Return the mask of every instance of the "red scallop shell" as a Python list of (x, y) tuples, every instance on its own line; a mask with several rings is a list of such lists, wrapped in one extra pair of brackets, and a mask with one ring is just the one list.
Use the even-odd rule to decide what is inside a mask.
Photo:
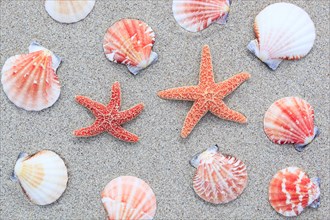
[(230, 156), (225, 156), (220, 153), (217, 146), (214, 146), (195, 156), (191, 161), (192, 165), (197, 168), (196, 172), (193, 178), (193, 187), (196, 193), (203, 199), (208, 202), (215, 204), (227, 203), (235, 199), (242, 193), (246, 186), (248, 177), (245, 164), (237, 158)]
[(272, 207), (279, 213), (287, 217), (292, 216), (298, 216), (308, 205), (316, 209), (319, 205), (320, 190), (319, 185), (320, 180), (317, 178), (310, 179), (306, 174), (306, 173), (299, 168), (295, 167), (289, 167), (279, 171), (273, 178), (270, 183), (269, 188), (269, 200)]
[(267, 111), (264, 118), (264, 130), (268, 138), (273, 142), (277, 144), (295, 144), (297, 150), (300, 151), (314, 139), (318, 134), (318, 129), (314, 125), (314, 111), (312, 107), (309, 103), (302, 99), (298, 97), (285, 97), (273, 103)]

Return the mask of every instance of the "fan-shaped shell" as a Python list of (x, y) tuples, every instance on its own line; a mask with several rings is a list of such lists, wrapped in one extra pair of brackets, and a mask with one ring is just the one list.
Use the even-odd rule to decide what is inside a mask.
[(225, 24), (229, 13), (231, 1), (229, 0), (173, 0), (172, 8), (174, 17), (177, 22), (180, 26), (188, 31), (193, 32), (197, 32), (203, 30), (213, 23)]
[(103, 204), (108, 215), (108, 220), (121, 219), (133, 220), (138, 219), (153, 219), (156, 211), (156, 199), (155, 195), (150, 187), (147, 183), (140, 179), (136, 177), (130, 176), (121, 176), (109, 182), (104, 189), (101, 194)]
[(32, 202), (38, 205), (45, 205), (50, 204), (54, 202), (62, 195), (65, 190), (67, 186), (68, 176), (67, 169), (63, 161), (57, 154), (52, 151), (46, 150), (42, 150), (35, 154), (30, 156), (25, 153), (20, 154), (16, 163), (12, 178), (14, 180), (18, 180), (24, 192), (30, 200)]
[(127, 19), (122, 19), (111, 26), (107, 31), (104, 37), (103, 45), (106, 56), (110, 61), (127, 65), (129, 71), (135, 75), (139, 73), (139, 71), (147, 67), (153, 63), (158, 60), (158, 56), (155, 52), (151, 51), (155, 41), (155, 34), (153, 30), (145, 23), (139, 20)]
[(242, 193), (246, 186), (248, 177), (245, 164), (237, 158), (230, 156), (225, 156), (218, 152), (218, 148), (216, 145), (203, 152), (194, 156), (190, 162), (193, 167), (197, 168), (196, 172), (193, 178), (193, 187), (196, 193), (203, 199), (208, 202), (215, 204), (227, 203), (235, 199)]
[(46, 0), (45, 3), (45, 8), (49, 15), (55, 20), (62, 23), (74, 23), (79, 21), (85, 18), (92, 10), (95, 4), (95, 0)]
[(302, 99), (298, 97), (286, 97), (277, 101), (270, 106), (265, 115), (264, 120), (264, 130), (268, 138), (273, 142), (277, 144), (294, 144), (298, 151), (302, 151), (304, 147), (311, 143), (314, 138), (319, 134), (318, 129), (314, 124), (314, 111), (312, 107), (309, 103)]
[(310, 179), (306, 174), (306, 173), (299, 168), (295, 167), (289, 167), (279, 171), (273, 178), (270, 183), (269, 188), (269, 200), (272, 207), (279, 213), (287, 217), (292, 216), (297, 216), (308, 206), (315, 208), (319, 207), (320, 201), (320, 182), (319, 178), (314, 178)]
[(26, 110), (38, 111), (52, 106), (57, 100), (60, 94), (60, 84), (56, 75), (56, 71), (61, 61), (61, 59), (45, 48), (34, 42), (29, 46), (29, 54), (19, 55), (13, 56), (7, 59), (2, 69), (1, 83), (2, 82), (4, 91), (9, 99), (11, 101), (17, 106)]
[(267, 7), (258, 14), (255, 20), (254, 29), (257, 39), (250, 42), (248, 48), (252, 53), (269, 66), (272, 70), (276, 69), (282, 60), (297, 60), (305, 56), (312, 49), (316, 35), (314, 23), (306, 12), (298, 6), (288, 3), (276, 3)]

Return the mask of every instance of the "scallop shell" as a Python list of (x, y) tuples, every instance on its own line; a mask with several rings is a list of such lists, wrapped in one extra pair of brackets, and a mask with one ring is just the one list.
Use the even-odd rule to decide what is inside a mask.
[(57, 154), (52, 151), (46, 150), (42, 150), (33, 155), (30, 156), (25, 153), (21, 153), (18, 158), (15, 167), (12, 177), (13, 180), (18, 180), (24, 192), (30, 201), (38, 205), (47, 205), (52, 203), (56, 201), (62, 195), (65, 190), (67, 186), (68, 176), (67, 169), (63, 161)]
[(297, 97), (285, 97), (273, 103), (267, 111), (264, 118), (264, 130), (268, 138), (273, 142), (277, 144), (294, 144), (297, 151), (301, 151), (318, 136), (319, 132), (317, 127), (314, 124), (314, 111), (312, 107), (309, 103), (302, 99)]
[(306, 174), (306, 173), (299, 168), (295, 167), (289, 167), (279, 171), (273, 178), (270, 183), (269, 188), (269, 200), (272, 207), (279, 213), (287, 217), (299, 215), (305, 208), (309, 206), (313, 208), (319, 207), (320, 203), (320, 178), (314, 178), (310, 179)]
[(172, 8), (174, 17), (178, 24), (187, 31), (194, 32), (202, 31), (203, 30), (213, 23), (224, 24), (227, 22), (227, 18), (230, 10), (231, 0), (173, 0)]
[(152, 50), (155, 40), (155, 34), (153, 30), (145, 23), (139, 20), (126, 19), (122, 19), (111, 26), (107, 31), (104, 37), (103, 45), (106, 56), (109, 60), (116, 63), (120, 63), (126, 65), (131, 73), (135, 75), (139, 73), (139, 71), (145, 68), (154, 63), (158, 59), (158, 55), (154, 52)]
[(191, 165), (197, 168), (196, 172), (193, 178), (193, 187), (196, 193), (204, 200), (211, 203), (216, 204), (227, 203), (231, 201), (236, 199), (243, 191), (246, 187), (248, 178), (245, 164), (237, 158), (230, 156), (225, 156), (218, 152), (218, 146), (216, 145), (209, 148), (203, 152), (196, 155), (190, 161)]
[(314, 23), (306, 12), (298, 6), (288, 3), (276, 3), (267, 7), (258, 14), (255, 20), (254, 26), (254, 30), (257, 38), (249, 43), (248, 48), (252, 53), (269, 66), (272, 70), (276, 69), (282, 60), (297, 60), (307, 55), (310, 50), (312, 49), (316, 35)]
[(156, 199), (155, 195), (150, 187), (147, 183), (140, 179), (136, 177), (130, 176), (121, 176), (109, 182), (104, 189), (101, 194), (103, 204), (108, 215), (108, 220), (121, 219), (131, 220), (140, 219), (153, 219), (156, 211)]
[(61, 61), (61, 59), (45, 48), (34, 42), (29, 46), (29, 54), (19, 55), (13, 56), (7, 59), (2, 69), (2, 73), (1, 82), (2, 82), (4, 91), (9, 99), (11, 101), (17, 106), (26, 110), (40, 111), (53, 105), (59, 97), (60, 93), (60, 84), (57, 76), (55, 72)]
[(74, 23), (79, 21), (87, 17), (87, 16), (92, 10), (95, 4), (95, 0), (46, 0), (45, 3), (45, 8), (49, 15), (55, 20), (62, 23)]

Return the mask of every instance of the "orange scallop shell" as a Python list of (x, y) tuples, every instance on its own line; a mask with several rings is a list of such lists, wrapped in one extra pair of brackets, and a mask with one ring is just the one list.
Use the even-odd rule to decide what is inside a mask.
[(147, 183), (140, 179), (136, 177), (130, 176), (121, 176), (109, 182), (104, 189), (101, 194), (103, 204), (107, 213), (109, 220), (120, 219), (132, 220), (139, 219), (153, 219), (156, 212), (156, 199), (155, 195), (150, 187)]
[(30, 53), (28, 54), (18, 55), (10, 57), (5, 63), (2, 69), (1, 83), (2, 82), (4, 91), (9, 99), (11, 101), (17, 106), (26, 110), (33, 111), (39, 111), (53, 105), (59, 97), (60, 93), (60, 84), (57, 76), (56, 71), (61, 61), (61, 59), (45, 48), (34, 42), (30, 45), (29, 49)]
[(218, 146), (216, 145), (209, 148), (203, 152), (194, 156), (190, 162), (193, 167), (197, 168), (196, 172), (193, 178), (193, 187), (196, 193), (203, 199), (208, 202), (215, 204), (227, 203), (235, 199), (242, 193), (245, 188), (247, 184), (248, 177), (246, 167), (244, 163), (238, 159), (234, 157), (230, 156), (225, 156), (218, 152)]
[(304, 147), (311, 143), (314, 138), (319, 134), (318, 129), (314, 124), (314, 111), (312, 107), (309, 103), (302, 99), (297, 97), (285, 97), (273, 103), (267, 111), (264, 118), (264, 130), (268, 138), (273, 142), (277, 144), (295, 144), (295, 146), (298, 151), (302, 151)]
[(310, 179), (306, 174), (306, 173), (299, 168), (295, 167), (289, 167), (279, 171), (273, 178), (270, 183), (269, 188), (269, 200), (272, 207), (279, 213), (287, 217), (299, 215), (305, 208), (309, 206), (313, 208), (319, 207), (320, 201), (320, 182), (319, 178), (314, 178)]
[(174, 17), (178, 24), (183, 28), (188, 31), (192, 32), (196, 32), (201, 31), (209, 26), (214, 23), (225, 24), (229, 13), (231, 2), (230, 0), (173, 0), (172, 8)]
[(158, 55), (151, 50), (155, 42), (155, 34), (153, 30), (145, 23), (139, 20), (129, 19), (122, 19), (111, 26), (107, 31), (104, 37), (103, 46), (106, 57), (111, 61), (122, 64), (127, 65), (129, 71), (135, 75), (139, 73), (143, 69), (147, 67), (153, 63), (158, 59)]

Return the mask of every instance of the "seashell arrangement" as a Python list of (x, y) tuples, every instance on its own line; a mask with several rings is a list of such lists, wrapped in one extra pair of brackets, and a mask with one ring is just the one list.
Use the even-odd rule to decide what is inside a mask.
[(153, 30), (145, 23), (139, 20), (127, 19), (122, 19), (111, 26), (107, 31), (104, 37), (103, 46), (106, 56), (110, 61), (126, 65), (131, 73), (135, 75), (138, 74), (141, 70), (146, 68), (150, 65), (157, 61), (158, 57), (156, 53), (151, 50), (155, 42), (155, 34)]
[(61, 59), (49, 50), (41, 46), (38, 43), (34, 42), (29, 46), (29, 54), (26, 54), (13, 56), (7, 59), (2, 69), (1, 81), (3, 86), (3, 89), (9, 100), (19, 107), (29, 111), (39, 111), (53, 105), (59, 97), (60, 93), (60, 84), (57, 76), (56, 71), (61, 61)]
[(230, 10), (231, 0), (173, 0), (172, 8), (174, 17), (178, 24), (183, 28), (188, 31), (193, 32), (198, 32), (203, 30), (209, 26), (214, 23), (223, 24), (227, 22), (228, 15)]
[(264, 120), (264, 130), (268, 138), (273, 142), (277, 144), (294, 144), (297, 151), (301, 151), (318, 136), (319, 132), (318, 128), (314, 124), (314, 111), (312, 107), (309, 103), (302, 99), (297, 97), (286, 97), (277, 101), (270, 106), (265, 115)]
[(45, 8), (48, 14), (55, 20), (62, 23), (74, 23), (79, 21), (87, 17), (87, 16), (92, 10), (95, 4), (95, 0), (46, 0), (45, 3)]
[(247, 173), (246, 166), (243, 162), (236, 158), (231, 156), (225, 156), (220, 153), (217, 145), (209, 148), (203, 152), (196, 155), (191, 159), (190, 163), (193, 167), (197, 168), (196, 172), (193, 178), (193, 187), (196, 194), (204, 200), (211, 203), (216, 204), (228, 203), (229, 202), (236, 199), (243, 191), (247, 184), (248, 177)]
[(254, 27), (255, 34), (257, 39), (250, 42), (248, 46), (248, 49), (263, 62), (267, 64), (274, 71), (283, 60), (297, 60), (307, 55), (313, 46), (316, 35), (314, 23), (306, 12), (296, 5), (288, 3), (276, 3), (267, 7), (258, 14), (255, 20)]
[(52, 203), (59, 199), (67, 187), (68, 177), (67, 169), (64, 162), (57, 154), (52, 151), (47, 150), (43, 150), (29, 156), (29, 155), (25, 153), (20, 154), (15, 165), (14, 171), (12, 177), (13, 180), (18, 180), (21, 186), (23, 191), (32, 203), (39, 205), (47, 205)]
[(147, 183), (140, 179), (136, 177), (130, 176), (121, 176), (109, 182), (101, 193), (102, 201), (108, 216), (108, 220), (123, 219), (129, 220), (142, 219), (153, 219), (157, 208), (155, 195), (150, 187)]
[(289, 167), (279, 171), (273, 178), (270, 183), (269, 188), (269, 200), (272, 207), (279, 213), (287, 217), (297, 216), (307, 207), (318, 208), (320, 204), (320, 178), (314, 178), (310, 179), (304, 171), (299, 168), (295, 167)]
[[(307, 55), (312, 48), (316, 37), (315, 26), (309, 15), (301, 8), (293, 4), (281, 2), (269, 5), (256, 16), (254, 24), (255, 39), (248, 44), (247, 49), (272, 69), (276, 70), (282, 60), (298, 60)], [(29, 111), (39, 111), (51, 106), (58, 100), (60, 93), (60, 85), (56, 71), (62, 60), (52, 52), (34, 41), (29, 47), (29, 53), (10, 57), (6, 61), (1, 72), (1, 81), (3, 89), (9, 100), (19, 107)], [(245, 124), (247, 117), (226, 107), (222, 99), (251, 77), (249, 73), (240, 73), (220, 83), (215, 83), (209, 46), (204, 45), (200, 73), (200, 83), (196, 86), (187, 86), (165, 90), (158, 93), (159, 97), (166, 99), (186, 100), (195, 102), (187, 117), (181, 135), (186, 138), (198, 122), (208, 111), (221, 118)], [(197, 169), (193, 178), (193, 187), (196, 194), (205, 201), (214, 204), (228, 203), (238, 198), (247, 186), (248, 176), (246, 166), (242, 161), (234, 157), (221, 154), (217, 144), (196, 155), (190, 160), (190, 164)], [(56, 202), (67, 188), (68, 176), (67, 167), (59, 155), (49, 150), (43, 150), (31, 155), (22, 152), (17, 159), (11, 179), (19, 182), (24, 193), (32, 203), (43, 206)], [(131, 73), (135, 75), (157, 61), (158, 55), (152, 49), (155, 42), (155, 34), (151, 27), (139, 20), (129, 19), (122, 19), (113, 24), (106, 32), (103, 42), (104, 53), (110, 61), (126, 65)], [(296, 150), (301, 151), (319, 135), (319, 130), (314, 124), (314, 110), (308, 102), (298, 97), (285, 97), (272, 104), (265, 114), (264, 121), (264, 130), (268, 138), (276, 144), (294, 144)], [(109, 220), (120, 219), (134, 220), (139, 219), (153, 219), (157, 208), (156, 197), (150, 186), (141, 179), (131, 176), (121, 176), (109, 182), (101, 193), (102, 201)], [(297, 167), (288, 167), (277, 172), (269, 183), (269, 202), (276, 211), (286, 217), (299, 216), (306, 207), (318, 208), (320, 204), (320, 178), (309, 178), (304, 171)], [(89, 109), (97, 118), (92, 125), (75, 131), (74, 135), (80, 137), (94, 136), (106, 132), (121, 140), (129, 142), (137, 142), (139, 138), (120, 126), (138, 116), (144, 107), (142, 103), (124, 111), (120, 111), (120, 84), (115, 82), (112, 89), (112, 99), (106, 106), (87, 97), (77, 96), (75, 101)], [(191, 32), (200, 32), (214, 23), (226, 24), (231, 4), (231, 0), (173, 0), (172, 9), (175, 20), (184, 29)], [(55, 20), (62, 23), (75, 23), (87, 17), (94, 7), (96, 0), (45, 0), (45, 10)]]

